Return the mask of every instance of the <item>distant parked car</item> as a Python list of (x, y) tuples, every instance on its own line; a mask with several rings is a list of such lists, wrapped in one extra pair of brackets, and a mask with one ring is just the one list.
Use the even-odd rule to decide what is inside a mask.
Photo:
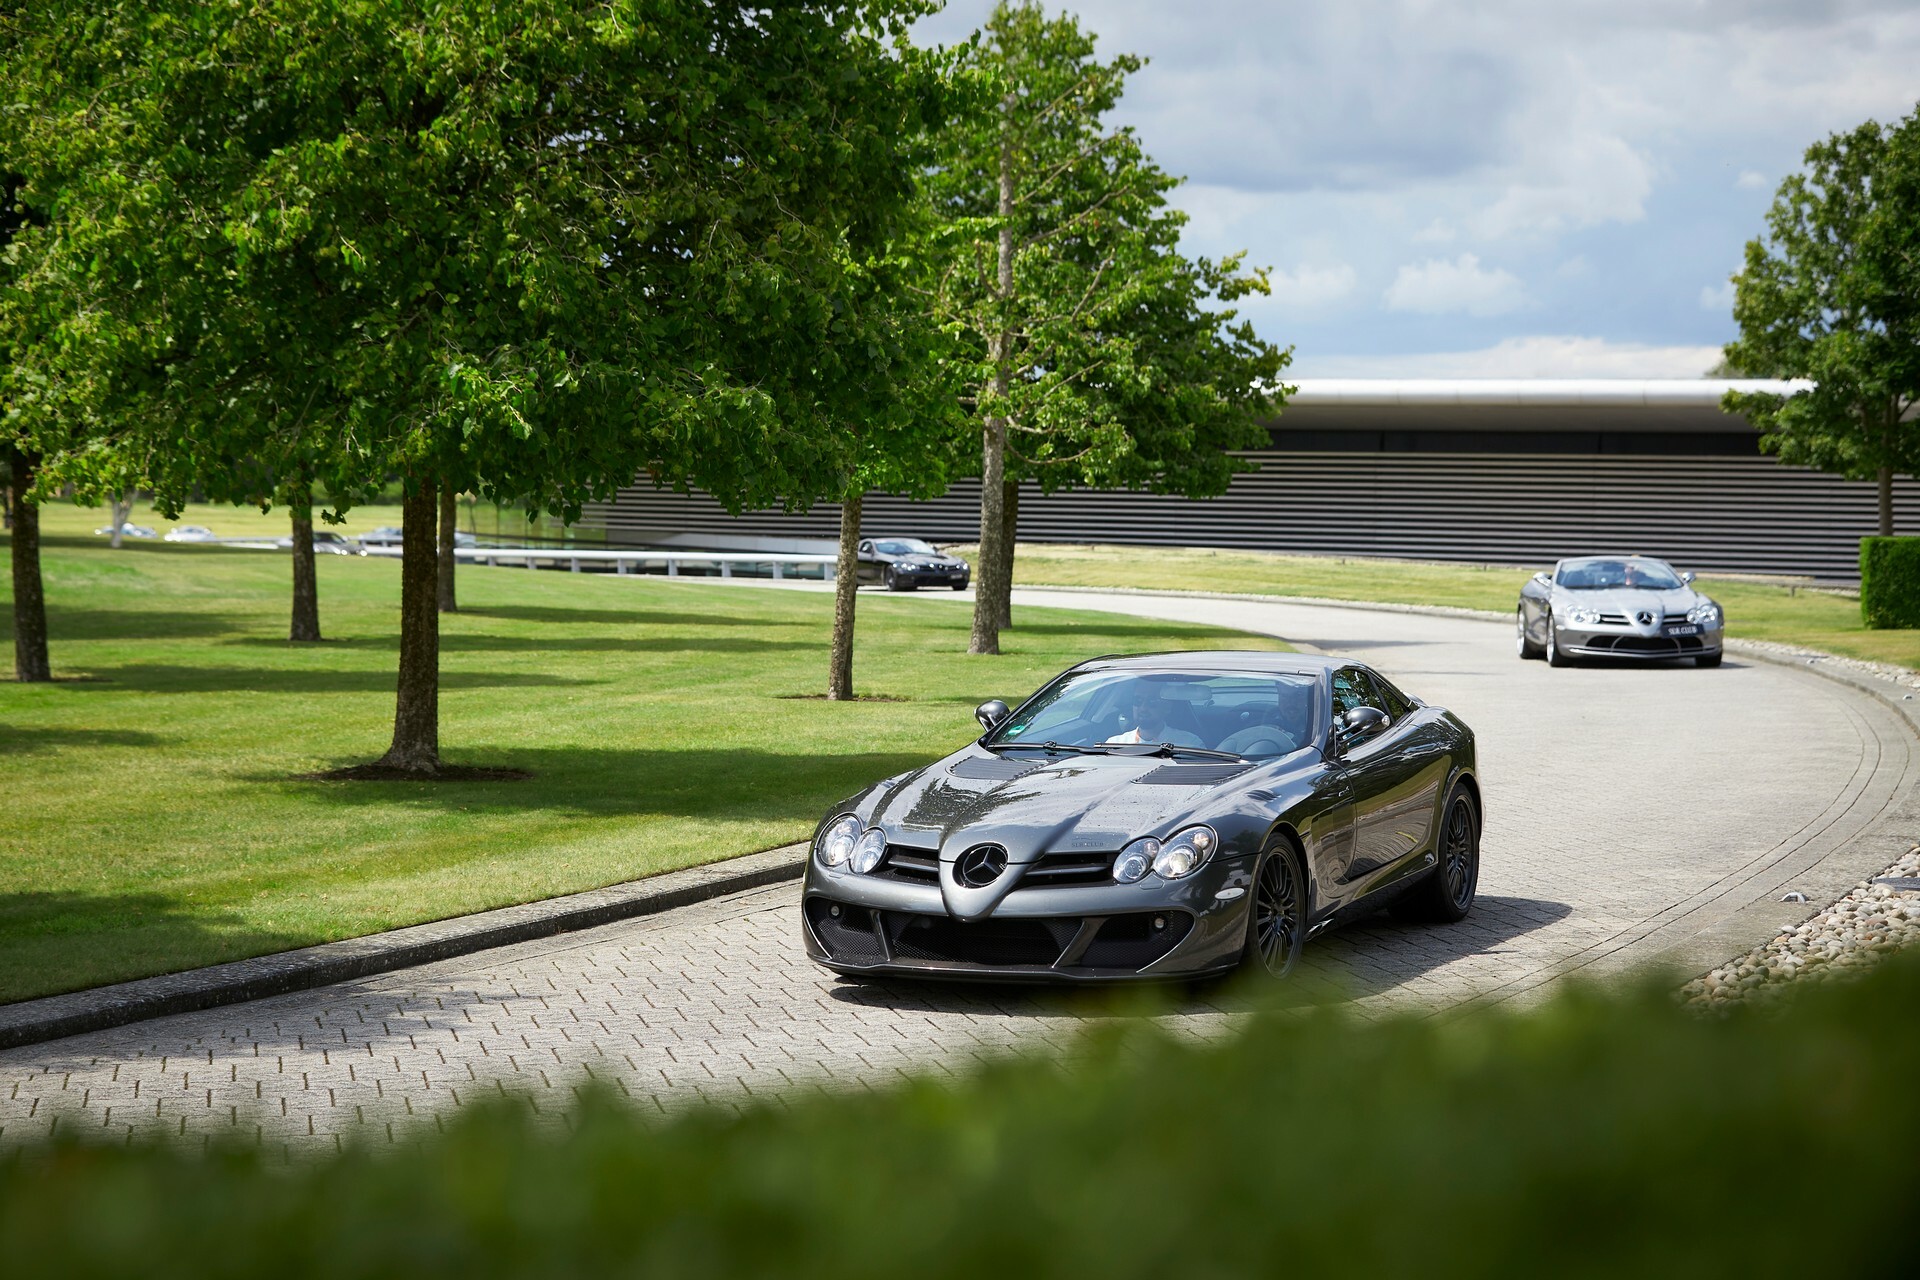
[[(359, 542), (332, 531), (316, 530), (313, 535), (313, 549), (316, 554), (349, 555), (365, 555), (366, 553)], [(290, 535), (276, 539), (275, 546), (291, 549), (294, 541)]]
[(1544, 657), (1552, 666), (1565, 666), (1575, 656), (1651, 659), (1691, 657), (1698, 667), (1718, 667), (1723, 658), (1724, 613), (1714, 600), (1692, 589), (1693, 573), (1680, 574), (1663, 561), (1643, 556), (1573, 558), (1559, 561), (1552, 573), (1537, 573), (1522, 589), (1516, 615), (1517, 650), (1521, 659)]
[(945, 585), (956, 591), (965, 590), (970, 583), (970, 567), (966, 561), (944, 555), (929, 543), (918, 539), (891, 537), (861, 540), (857, 550), (857, 582), (882, 584), (890, 590), (913, 590), (922, 585)]
[[(403, 540), (403, 530), (397, 527), (382, 526), (359, 536), (358, 541), (365, 547), (399, 547)], [(477, 546), (477, 539), (473, 534), (456, 530), (454, 537), (454, 544), (456, 548)]]
[[(122, 538), (133, 538), (152, 539), (158, 536), (152, 527), (128, 523), (121, 526), (120, 530)], [(96, 535), (105, 536), (111, 536), (114, 532), (113, 526), (109, 525), (98, 528), (94, 531)]]
[(176, 543), (201, 543), (218, 541), (217, 535), (208, 527), (199, 525), (180, 525), (165, 534), (163, 540)]

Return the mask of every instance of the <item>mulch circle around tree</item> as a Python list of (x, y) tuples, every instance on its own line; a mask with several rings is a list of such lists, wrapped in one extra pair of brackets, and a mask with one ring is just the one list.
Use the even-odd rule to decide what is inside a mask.
[(513, 768), (444, 765), (432, 773), (422, 773), (379, 764), (365, 764), (320, 772), (296, 775), (294, 780), (331, 782), (342, 781), (474, 782), (514, 782), (528, 780), (534, 776), (531, 771)]

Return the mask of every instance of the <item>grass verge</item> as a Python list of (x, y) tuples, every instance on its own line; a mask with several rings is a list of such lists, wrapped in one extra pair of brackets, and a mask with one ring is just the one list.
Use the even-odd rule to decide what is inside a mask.
[[(454, 764), (532, 772), (527, 781), (331, 782), (302, 777), (373, 760), (390, 736), (397, 639), (398, 561), (320, 556), (321, 644), (287, 643), (288, 558), (271, 552), (131, 542), (116, 552), (90, 533), (96, 513), (51, 507), (44, 560), (56, 675), (87, 678), (31, 687), (0, 682), (0, 759), (6, 771), (6, 815), (0, 823), (0, 1002), (276, 951), (604, 885), (801, 839), (827, 804), (873, 779), (938, 757), (977, 733), (970, 709), (985, 697), (1022, 695), (1060, 668), (1098, 653), (1196, 647), (1279, 647), (1265, 638), (1092, 614), (1026, 610), (1003, 658), (967, 658), (968, 610), (866, 594), (860, 602), (859, 689), (888, 699), (833, 704), (796, 697), (824, 688), (831, 596), (653, 579), (473, 568), (460, 573), (461, 612), (442, 621), (442, 748)], [(10, 621), (8, 587), (0, 583), (0, 627)]]
[[(1022, 586), (1122, 587), (1321, 597), (1326, 599), (1469, 608), (1511, 614), (1521, 587), (1536, 567), (1450, 565), (1208, 549), (1024, 544), (1017, 551), (1015, 581)], [(1855, 595), (1724, 578), (1701, 578), (1700, 586), (1726, 608), (1733, 637), (1804, 645), (1851, 657), (1920, 669), (1920, 630), (1868, 630)]]
[(994, 1066), (952, 1085), (929, 1078), (891, 1089), (645, 1122), (603, 1093), (558, 1124), (518, 1099), (464, 1115), (445, 1136), (384, 1157), (352, 1150), (268, 1175), (273, 1153), (239, 1149), (212, 1159), (155, 1145), (63, 1146), (0, 1165), (0, 1233), (20, 1274), (80, 1277), (527, 1276), (942, 1277), (1387, 1276), (1747, 1276), (1768, 1274), (1811, 1241), (1840, 1275), (1888, 1267), (1920, 1179), (1897, 1117), (1920, 1062), (1920, 957), (1905, 956), (1859, 986), (1811, 991), (1776, 1016), (1709, 1020), (1682, 1013), (1662, 991), (1622, 1001), (1566, 992), (1532, 1012), (1363, 1024), (1331, 1013), (1257, 1019), (1237, 1038), (1205, 1046), (1125, 1021), (1107, 1025), (1062, 1062), (1028, 1058)]

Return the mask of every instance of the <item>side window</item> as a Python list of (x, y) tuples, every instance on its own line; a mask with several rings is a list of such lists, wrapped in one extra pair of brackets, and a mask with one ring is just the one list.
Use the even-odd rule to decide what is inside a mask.
[(863, 556), (871, 556), (873, 553), (873, 544), (869, 541), (863, 541), (858, 544), (857, 554)]
[(1412, 701), (1394, 686), (1376, 673), (1373, 677), (1373, 682), (1382, 700), (1381, 704), (1395, 723), (1413, 711)]
[(1346, 668), (1335, 672), (1332, 681), (1333, 718), (1338, 721), (1350, 711), (1362, 706), (1377, 704), (1372, 692), (1371, 686), (1364, 673), (1356, 669)]

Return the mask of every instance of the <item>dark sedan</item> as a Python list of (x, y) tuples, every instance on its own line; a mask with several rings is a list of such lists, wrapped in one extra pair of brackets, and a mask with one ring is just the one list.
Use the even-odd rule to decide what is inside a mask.
[(883, 585), (890, 590), (913, 590), (921, 586), (947, 586), (956, 591), (965, 590), (970, 584), (970, 566), (966, 561), (943, 554), (930, 544), (919, 539), (891, 537), (861, 540), (857, 550), (857, 582)]
[(816, 830), (805, 875), (801, 922), (807, 954), (835, 972), (1033, 981), (1099, 981), (1218, 974), (1248, 962), (1281, 977), (1292, 969), (1307, 938), (1336, 923), (1389, 905), (1408, 918), (1446, 923), (1466, 917), (1476, 893), (1482, 815), (1472, 730), (1450, 713), (1409, 696), (1362, 664), (1294, 654), (1215, 652), (1103, 658), (1069, 669), (1013, 710), (991, 700), (976, 712), (986, 731), (976, 742), (931, 765), (882, 780), (831, 809)]

